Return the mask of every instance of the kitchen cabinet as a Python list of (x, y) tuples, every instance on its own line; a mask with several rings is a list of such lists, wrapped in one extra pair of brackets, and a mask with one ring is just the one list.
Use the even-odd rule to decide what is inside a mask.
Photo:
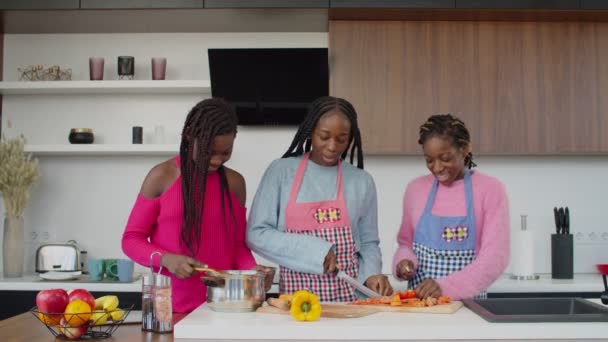
[(455, 0), (331, 0), (330, 8), (455, 8)]
[(581, 8), (584, 9), (608, 9), (608, 1), (604, 0), (581, 0)]
[(378, 8), (459, 9), (543, 9), (552, 10), (604, 9), (608, 8), (606, 1), (600, 0), (173, 0), (169, 1), (165, 0), (0, 0), (0, 10), (32, 10), (57, 9), (167, 9), (238, 8), (246, 9), (257, 8), (344, 8)]
[(169, 1), (165, 0), (80, 0), (80, 8), (83, 9), (151, 9), (158, 8), (156, 9), (183, 8), (203, 8), (203, 0), (173, 0)]
[(330, 94), (351, 100), (358, 112), (365, 152), (369, 154), (400, 155), (419, 155), (418, 128), (431, 114), (451, 113), (463, 119), (472, 134), (473, 154), (519, 155), (608, 154), (608, 99), (602, 96), (608, 89), (608, 69), (603, 61), (608, 60), (608, 45), (603, 37), (608, 36), (608, 22), (499, 22), (417, 21), (331, 21), (329, 50), (331, 63)]
[(580, 9), (580, 0), (456, 0), (456, 8), (479, 9), (558, 9), (562, 10), (567, 9)]
[(0, 0), (0, 10), (18, 10), (41, 9), (78, 9), (80, 4), (78, 0)]
[(204, 7), (207, 8), (328, 8), (330, 0), (205, 0)]

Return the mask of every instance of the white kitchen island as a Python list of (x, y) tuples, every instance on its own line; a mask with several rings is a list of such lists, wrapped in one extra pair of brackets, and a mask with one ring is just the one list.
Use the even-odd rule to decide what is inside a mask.
[(174, 338), (180, 340), (237, 340), (260, 341), (278, 340), (301, 341), (337, 341), (341, 340), (364, 341), (426, 341), (430, 340), (451, 341), (478, 341), (510, 340), (525, 341), (531, 340), (564, 341), (591, 340), (600, 341), (608, 341), (608, 322), (588, 323), (489, 323), (465, 307), (453, 314), (378, 313), (360, 318), (341, 319), (331, 318), (322, 318), (314, 322), (298, 322), (288, 315), (282, 315), (255, 313), (222, 313), (211, 311), (207, 305), (203, 304), (174, 326)]

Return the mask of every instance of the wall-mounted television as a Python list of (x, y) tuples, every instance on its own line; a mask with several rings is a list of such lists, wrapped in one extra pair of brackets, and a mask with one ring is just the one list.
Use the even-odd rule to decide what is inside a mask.
[(328, 50), (323, 48), (235, 48), (233, 49), (209, 49), (208, 54), (212, 97), (222, 98), (235, 106), (240, 125), (298, 125), (305, 116), (308, 106), (315, 98), (329, 95), (329, 81)]

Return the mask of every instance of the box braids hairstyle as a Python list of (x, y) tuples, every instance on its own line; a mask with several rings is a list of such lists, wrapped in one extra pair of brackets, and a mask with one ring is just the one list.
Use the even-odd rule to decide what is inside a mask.
[[(460, 119), (450, 114), (439, 114), (429, 117), (424, 124), (420, 126), (418, 143), (421, 145), (428, 139), (432, 137), (441, 137), (450, 139), (453, 145), (458, 148), (462, 148), (470, 143), (470, 134), (463, 121)], [(470, 169), (477, 166), (473, 161), (473, 155), (470, 151), (466, 157), (465, 155), (465, 166)]]
[(294, 156), (299, 156), (311, 150), (311, 135), (321, 116), (333, 110), (341, 111), (349, 120), (351, 124), (351, 130), (348, 144), (346, 149), (341, 156), (342, 161), (346, 158), (350, 147), (350, 163), (354, 165), (354, 158), (356, 153), (357, 161), (357, 166), (360, 170), (364, 168), (363, 157), (362, 142), (357, 120), (357, 114), (351, 103), (343, 99), (330, 96), (327, 96), (318, 98), (312, 102), (305, 118), (300, 125), (288, 150), (283, 154), (282, 158)]
[[(214, 139), (216, 136), (237, 133), (237, 117), (233, 108), (223, 100), (213, 98), (201, 101), (192, 108), (188, 114), (183, 128), (180, 149), (181, 166), (180, 164), (183, 211), (183, 225), (180, 233), (181, 237), (180, 243), (186, 246), (193, 257), (197, 253), (200, 245), (202, 216), (203, 214), (206, 183)], [(225, 212), (225, 202), (227, 202), (234, 221), (236, 221), (232, 203), (229, 198), (229, 189), (224, 166), (222, 165), (218, 170), (222, 197), (221, 200), (222, 212)]]

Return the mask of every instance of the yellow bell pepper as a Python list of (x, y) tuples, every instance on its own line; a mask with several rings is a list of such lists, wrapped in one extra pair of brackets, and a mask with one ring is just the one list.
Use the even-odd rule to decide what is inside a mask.
[(322, 309), (317, 296), (309, 291), (301, 290), (294, 293), (292, 297), (290, 312), (295, 319), (299, 321), (312, 321), (316, 320), (320, 317)]

